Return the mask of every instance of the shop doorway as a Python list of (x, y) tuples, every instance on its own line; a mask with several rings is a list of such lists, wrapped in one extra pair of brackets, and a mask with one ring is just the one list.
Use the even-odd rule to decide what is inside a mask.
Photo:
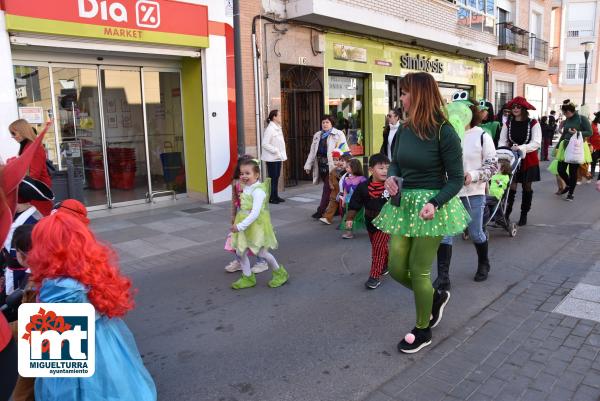
[(302, 180), (312, 180), (311, 176), (305, 174), (303, 167), (310, 150), (313, 135), (320, 129), (320, 119), (323, 113), (323, 98), (322, 69), (303, 66), (281, 66), (281, 108), (283, 112), (282, 126), (285, 138), (288, 161), (284, 168), (285, 186), (296, 186)]
[[(69, 196), (81, 199), (89, 208), (116, 206), (152, 200), (156, 196), (186, 192), (180, 74), (178, 70), (82, 65), (47, 64), (43, 66), (15, 65), (15, 84), (24, 96), (18, 98), (18, 107), (41, 107), (46, 117), (54, 120), (54, 135), (47, 135), (44, 142), (50, 158), (58, 172), (55, 176), (68, 176), (71, 184)], [(68, 195), (57, 190), (57, 202)], [(61, 187), (57, 179), (54, 187)]]

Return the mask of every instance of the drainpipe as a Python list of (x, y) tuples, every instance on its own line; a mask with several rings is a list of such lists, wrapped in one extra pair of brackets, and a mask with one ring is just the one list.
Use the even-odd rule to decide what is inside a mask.
[(239, 0), (233, 0), (233, 12), (234, 34), (234, 48), (235, 78), (236, 100), (237, 139), (238, 145), (237, 151), (239, 155), (244, 154), (245, 150), (244, 119), (243, 85), (242, 66), (241, 43), (241, 29)]
[(491, 102), (490, 97), (488, 92), (489, 88), (489, 60), (490, 60), (487, 56), (484, 60), (484, 97), (487, 101)]

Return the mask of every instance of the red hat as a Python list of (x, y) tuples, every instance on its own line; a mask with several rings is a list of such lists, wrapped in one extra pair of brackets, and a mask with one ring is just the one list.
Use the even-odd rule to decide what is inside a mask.
[(0, 177), (0, 189), (5, 197), (0, 196), (0, 244), (4, 242), (12, 224), (17, 202), (17, 196), (19, 185), (25, 176), (28, 170), (36, 151), (41, 144), (42, 140), (47, 129), (44, 129), (35, 140), (32, 145), (27, 147), (23, 153), (18, 157), (11, 159), (3, 168)]
[(335, 148), (332, 152), (332, 158), (340, 158), (342, 156), (342, 152), (340, 150), (336, 149)]
[(534, 106), (527, 102), (527, 101), (524, 97), (518, 96), (517, 96), (507, 103), (507, 108), (512, 108), (515, 104), (520, 106), (525, 109), (530, 110), (537, 110)]

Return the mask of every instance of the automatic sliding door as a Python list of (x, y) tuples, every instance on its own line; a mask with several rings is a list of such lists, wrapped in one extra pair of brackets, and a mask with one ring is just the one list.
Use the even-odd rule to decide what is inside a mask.
[(142, 97), (140, 74), (140, 70), (128, 70), (102, 69), (101, 73), (103, 114), (107, 153), (111, 203), (119, 203), (145, 199), (148, 192), (148, 181)]
[(181, 193), (186, 191), (186, 178), (184, 164), (184, 151), (180, 76), (179, 72), (169, 72), (143, 71), (145, 101), (147, 113), (147, 124), (149, 157), (152, 192), (157, 193), (168, 191), (173, 191)]

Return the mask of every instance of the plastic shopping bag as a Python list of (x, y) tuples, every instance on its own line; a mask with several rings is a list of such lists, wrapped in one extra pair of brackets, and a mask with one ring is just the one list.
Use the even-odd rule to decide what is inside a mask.
[(565, 163), (582, 164), (584, 161), (584, 151), (583, 147), (584, 143), (582, 135), (578, 133), (572, 136), (565, 150)]

